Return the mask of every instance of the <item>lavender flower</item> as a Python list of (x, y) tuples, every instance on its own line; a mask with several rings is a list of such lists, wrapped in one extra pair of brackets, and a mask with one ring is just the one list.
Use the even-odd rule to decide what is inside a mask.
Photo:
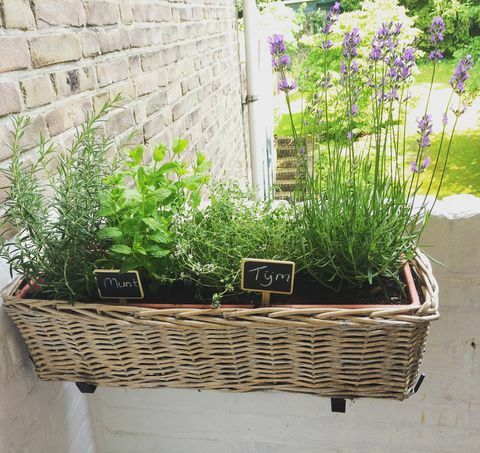
[(331, 27), (336, 21), (340, 12), (340, 3), (336, 1), (330, 9), (326, 16), (325, 20), (325, 24), (321, 31), (325, 36), (322, 42), (322, 49), (327, 50), (332, 47), (332, 42), (328, 38), (328, 36), (331, 32)]
[(433, 20), (431, 25), (430, 28), (430, 39), (431, 43), (435, 45), (437, 47), (439, 43), (443, 42), (444, 38), (443, 33), (445, 30), (445, 24), (443, 20), (440, 16), (436, 16)]
[(418, 167), (418, 165), (416, 161), (412, 161), (411, 164), (410, 168), (413, 173), (421, 173), (430, 165), (431, 161), (432, 160), (428, 157), (426, 157), (420, 167)]
[(351, 31), (346, 33), (343, 42), (343, 51), (342, 53), (345, 58), (350, 59), (354, 58), (354, 57), (358, 56), (358, 51), (357, 47), (361, 40), (358, 27), (354, 27)]
[(414, 63), (415, 61), (415, 52), (413, 48), (405, 48), (402, 55), (402, 59), (406, 62)]
[(374, 41), (373, 43), (372, 41), (372, 49), (369, 55), (369, 58), (374, 61), (378, 61), (382, 59), (382, 51), (380, 45)]
[(470, 76), (469, 73), (473, 66), (473, 61), (471, 56), (467, 55), (466, 57), (460, 60), (455, 70), (453, 75), (450, 80), (450, 84), (454, 90), (458, 94), (462, 94), (465, 89), (465, 83)]
[(448, 116), (446, 112), (444, 112), (442, 118), (442, 123), (445, 127), (448, 123)]
[(437, 50), (432, 50), (434, 51), (431, 51), (428, 58), (432, 61), (437, 62), (443, 59), (443, 55), (441, 51)]
[(359, 114), (359, 110), (357, 105), (355, 104), (354, 103), (351, 107), (351, 112), (350, 112), (352, 116), (357, 116)]
[(418, 122), (418, 132), (420, 136), (417, 142), (420, 148), (425, 148), (431, 145), (430, 139), (430, 135), (432, 131), (433, 126), (432, 122), (432, 118), (430, 114), (425, 114)]
[(274, 34), (274, 35), (268, 38), (268, 41), (271, 55), (276, 57), (286, 52), (286, 48), (283, 35), (279, 34)]
[(296, 89), (297, 87), (297, 85), (295, 81), (289, 81), (285, 78), (283, 78), (278, 84), (277, 86), (279, 90), (284, 92), (287, 93)]

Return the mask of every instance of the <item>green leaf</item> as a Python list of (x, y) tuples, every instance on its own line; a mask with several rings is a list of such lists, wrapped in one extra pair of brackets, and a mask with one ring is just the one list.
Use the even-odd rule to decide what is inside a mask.
[(166, 256), (170, 253), (170, 250), (169, 249), (165, 249), (158, 247), (154, 249), (153, 248), (149, 250), (149, 252), (153, 257), (158, 258), (162, 258)]
[(139, 146), (130, 151), (130, 157), (132, 158), (136, 165), (138, 165), (141, 163), (144, 151), (144, 147), (143, 146)]
[(154, 230), (160, 229), (161, 227), (161, 226), (158, 221), (155, 218), (149, 217), (145, 218), (143, 218), (142, 221), (150, 228)]
[(132, 253), (132, 249), (128, 246), (124, 244), (116, 244), (112, 246), (111, 249), (112, 252), (126, 255), (130, 255)]
[(123, 235), (122, 231), (117, 227), (106, 227), (98, 231), (97, 237), (100, 239), (106, 239), (110, 238), (115, 239), (120, 239)]
[(185, 150), (188, 145), (188, 141), (184, 139), (177, 138), (174, 141), (172, 150), (175, 155), (179, 154)]
[(158, 144), (154, 149), (153, 153), (153, 157), (154, 161), (159, 162), (163, 160), (166, 154), (167, 150), (167, 149), (166, 145), (162, 144)]

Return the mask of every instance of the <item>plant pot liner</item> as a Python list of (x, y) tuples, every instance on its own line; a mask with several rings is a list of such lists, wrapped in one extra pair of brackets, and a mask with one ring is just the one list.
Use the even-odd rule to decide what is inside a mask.
[(59, 380), (90, 383), (100, 386), (195, 388), (234, 391), (276, 390), (309, 393), (331, 397), (382, 397), (402, 400), (411, 395), (416, 381), (431, 321), (438, 318), (438, 288), (428, 258), (419, 250), (411, 267), (421, 288), (421, 305), (356, 308), (290, 308), (286, 307), (198, 309), (180, 308), (163, 309), (99, 303), (71, 303), (57, 300), (18, 299), (15, 295), (22, 280), (15, 281), (3, 296), (5, 309), (18, 328), (28, 347), (39, 377), (44, 380)]

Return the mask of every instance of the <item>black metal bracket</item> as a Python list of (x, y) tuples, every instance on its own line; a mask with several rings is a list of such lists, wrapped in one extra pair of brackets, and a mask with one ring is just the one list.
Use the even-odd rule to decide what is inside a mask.
[(259, 100), (259, 96), (257, 95), (247, 95), (244, 102), (241, 104), (244, 105), (244, 106), (257, 101)]
[(416, 384), (415, 385), (413, 391), (413, 393), (417, 393), (419, 390), (422, 384), (426, 377), (426, 374), (422, 373), (418, 379)]
[(83, 382), (75, 382), (76, 385), (80, 392), (84, 394), (93, 394), (95, 391), (97, 387), (97, 385)]
[(331, 398), (331, 411), (334, 412), (341, 413), (345, 413), (346, 411), (346, 399), (342, 398)]

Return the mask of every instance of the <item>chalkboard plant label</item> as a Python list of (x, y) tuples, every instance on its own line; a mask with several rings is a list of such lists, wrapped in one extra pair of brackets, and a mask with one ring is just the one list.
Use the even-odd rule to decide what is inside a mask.
[(144, 294), (142, 284), (138, 271), (119, 272), (120, 270), (111, 269), (107, 270), (103, 269), (98, 269), (94, 271), (96, 279), (100, 298), (105, 299), (144, 299)]
[(244, 258), (241, 265), (241, 288), (242, 290), (283, 294), (292, 294), (294, 285), (295, 263), (290, 261), (267, 260)]

